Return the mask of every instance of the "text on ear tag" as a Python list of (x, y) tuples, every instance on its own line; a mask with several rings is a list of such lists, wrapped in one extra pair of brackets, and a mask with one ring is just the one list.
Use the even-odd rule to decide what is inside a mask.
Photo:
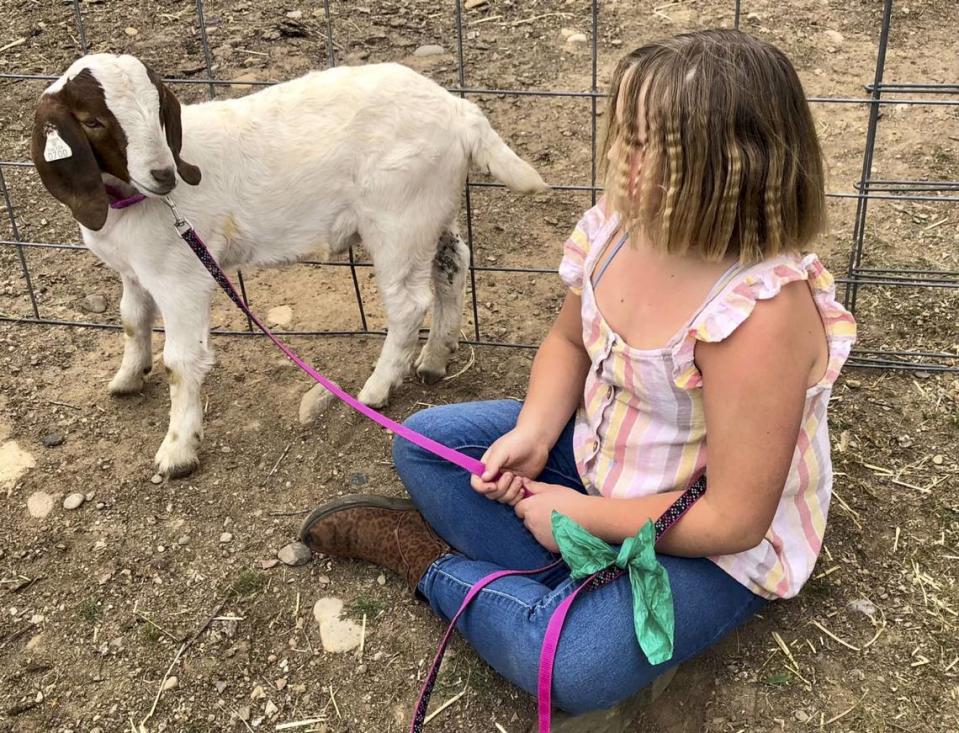
[(47, 132), (47, 138), (44, 150), (44, 160), (48, 162), (69, 158), (72, 156), (73, 152), (69, 145), (60, 137), (56, 129), (52, 129)]

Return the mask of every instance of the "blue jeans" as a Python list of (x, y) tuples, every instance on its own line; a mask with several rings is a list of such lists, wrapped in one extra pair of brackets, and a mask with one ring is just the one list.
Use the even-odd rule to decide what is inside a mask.
[[(554, 666), (553, 701), (558, 708), (574, 714), (613, 706), (651, 683), (659, 674), (708, 648), (762, 607), (766, 602), (707, 560), (658, 555), (668, 573), (674, 597), (675, 623), (674, 655), (671, 661), (652, 667), (637, 644), (633, 624), (631, 589), (626, 576), (576, 599), (566, 619)], [(397, 437), (392, 445), (396, 468), (411, 497), (431, 527), (461, 554), (447, 554), (431, 565), (417, 586), (436, 613), (447, 621), (454, 615), (471, 585), (485, 575), (501, 569), (531, 569), (548, 565), (556, 557), (540, 545), (508, 506), (490, 500), (472, 490), (467, 473)], [(504, 677), (535, 696), (540, 648), (551, 613), (577, 586), (563, 565), (539, 576), (510, 576), (496, 581), (479, 593), (458, 623), (458, 628), (480, 656)], [(415, 414), (405, 423), (416, 431), (479, 459), (494, 441), (514, 427), (522, 404), (506, 400), (434, 407)], [(555, 445), (539, 480), (585, 492), (573, 459), (571, 421)]]

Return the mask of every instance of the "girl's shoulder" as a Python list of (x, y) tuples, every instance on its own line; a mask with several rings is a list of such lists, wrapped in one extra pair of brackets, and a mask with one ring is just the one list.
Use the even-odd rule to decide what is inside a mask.
[(675, 385), (688, 390), (701, 386), (701, 376), (695, 364), (695, 346), (697, 342), (718, 342), (727, 338), (750, 317), (758, 302), (775, 298), (791, 283), (805, 281), (821, 318), (826, 334), (829, 350), (829, 366), (820, 386), (831, 386), (848, 356), (856, 337), (856, 324), (852, 315), (836, 299), (834, 279), (815, 254), (785, 254), (741, 269), (731, 279), (702, 309), (693, 319), (675, 344), (672, 352)]
[(559, 269), (559, 273), (565, 284), (577, 294), (581, 293), (584, 274), (590, 253), (602, 246), (618, 225), (618, 215), (608, 209), (605, 196), (599, 198), (596, 204), (584, 213), (565, 242), (563, 248), (563, 258)]

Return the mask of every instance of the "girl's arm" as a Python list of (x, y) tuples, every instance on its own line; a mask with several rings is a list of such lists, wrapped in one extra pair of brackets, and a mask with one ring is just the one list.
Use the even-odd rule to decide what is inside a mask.
[[(771, 525), (795, 451), (810, 376), (824, 343), (822, 324), (814, 307), (810, 309), (809, 292), (804, 282), (785, 287), (775, 299), (758, 303), (752, 315), (724, 342), (697, 344), (696, 359), (702, 376), (708, 446), (708, 491), (658, 544), (660, 551), (675, 555), (696, 557), (740, 552), (759, 545)], [(613, 499), (581, 495), (541, 484), (531, 484), (534, 496), (517, 504), (517, 512), (542, 542), (552, 508), (569, 515), (596, 536), (616, 545), (636, 533), (647, 520), (658, 518), (682, 492), (674, 491), (636, 499)]]
[(582, 400), (585, 380), (591, 362), (583, 344), (581, 312), (581, 297), (569, 290), (558, 315), (546, 338), (538, 350), (532, 366), (527, 396), (517, 422), (517, 428), (536, 434), (548, 451), (553, 446)]
[(582, 341), (581, 298), (570, 290), (549, 333), (537, 352), (531, 372), (529, 390), (515, 428), (497, 440), (482, 457), (486, 470), (482, 476), (471, 476), (471, 487), (489, 498), (514, 505), (522, 496), (522, 477), (535, 477), (542, 471), (551, 449), (582, 399), (584, 384), (590, 361)]

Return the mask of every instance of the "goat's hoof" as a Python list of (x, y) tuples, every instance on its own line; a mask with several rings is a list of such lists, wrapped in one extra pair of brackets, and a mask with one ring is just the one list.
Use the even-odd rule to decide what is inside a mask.
[(439, 368), (422, 365), (416, 368), (417, 376), (422, 383), (429, 385), (433, 385), (443, 380), (446, 375), (446, 367)]
[(316, 384), (302, 396), (299, 408), (299, 422), (303, 425), (308, 425), (314, 422), (327, 408), (334, 399), (334, 395), (320, 384)]
[(432, 385), (441, 381), (447, 375), (447, 367), (450, 355), (456, 349), (450, 349), (444, 354), (439, 354), (434, 351), (429, 351), (424, 347), (415, 362), (415, 367), (417, 376), (420, 381), (428, 385)]
[(384, 407), (388, 404), (389, 396), (389, 388), (384, 389), (377, 387), (371, 387), (368, 383), (358, 394), (357, 399), (364, 404), (372, 408), (377, 409)]
[(140, 393), (143, 389), (145, 383), (143, 376), (146, 372), (129, 371), (127, 372), (121, 371), (115, 375), (108, 386), (108, 390), (111, 395), (118, 396), (123, 396)]
[(200, 463), (195, 450), (183, 443), (171, 441), (167, 437), (156, 454), (155, 461), (158, 472), (162, 475), (170, 479), (182, 478), (194, 472)]

